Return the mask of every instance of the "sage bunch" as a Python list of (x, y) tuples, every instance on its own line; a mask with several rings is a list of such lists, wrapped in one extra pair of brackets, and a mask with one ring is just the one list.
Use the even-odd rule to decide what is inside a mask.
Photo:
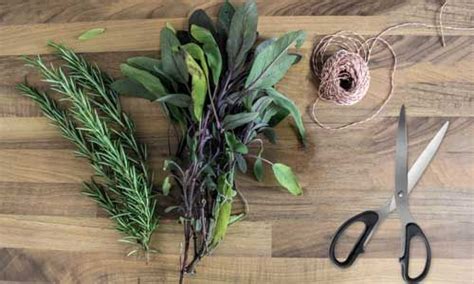
[(59, 57), (65, 61), (65, 65), (60, 67), (45, 64), (40, 56), (33, 58), (25, 58), (27, 64), (37, 69), (52, 91), (60, 94), (63, 100), (68, 102), (68, 108), (61, 104), (49, 94), (32, 87), (26, 82), (18, 85), (17, 89), (24, 95), (36, 102), (43, 112), (59, 129), (64, 137), (75, 145), (77, 156), (87, 159), (96, 173), (89, 182), (84, 182), (84, 193), (96, 201), (109, 215), (115, 223), (116, 229), (124, 235), (122, 241), (134, 246), (129, 255), (142, 251), (147, 255), (154, 250), (150, 246), (151, 237), (158, 224), (158, 218), (155, 213), (156, 201), (152, 195), (152, 176), (146, 165), (147, 153), (145, 145), (138, 143), (135, 137), (135, 126), (129, 116), (123, 111), (117, 94), (111, 87), (112, 79), (98, 68), (62, 45), (51, 42), (48, 44), (57, 51)]
[[(256, 180), (262, 180), (264, 163), (270, 166), (278, 183), (293, 195), (302, 195), (302, 190), (291, 168), (281, 163), (276, 163), (263, 158), (264, 145), (262, 137), (275, 144), (276, 138), (274, 128), (288, 116), (293, 117), (300, 140), (305, 141), (305, 132), (300, 112), (294, 103), (274, 87), (284, 76), (291, 66), (298, 62), (301, 56), (290, 51), (293, 46), (300, 47), (306, 35), (301, 31), (288, 32), (280, 37), (263, 40), (257, 40), (258, 13), (255, 1), (249, 1), (237, 8), (226, 1), (220, 9), (215, 24), (203, 10), (198, 10), (190, 16), (188, 30), (177, 30), (168, 24), (161, 30), (160, 37), (161, 58), (131, 57), (119, 67), (126, 78), (114, 82), (112, 86), (119, 94), (143, 98), (159, 104), (175, 128), (178, 141), (173, 157), (166, 161), (164, 167), (169, 173), (162, 186), (163, 195), (174, 194), (178, 205), (170, 207), (165, 211), (176, 210), (184, 230), (183, 253), (181, 259), (181, 280), (186, 273), (194, 273), (196, 264), (206, 255), (210, 254), (224, 239), (228, 226), (243, 218), (247, 212), (233, 215), (232, 206), (237, 197), (244, 200), (236, 185), (237, 171), (248, 172), (248, 160), (254, 160), (253, 170)], [(253, 145), (258, 149), (255, 153)]]

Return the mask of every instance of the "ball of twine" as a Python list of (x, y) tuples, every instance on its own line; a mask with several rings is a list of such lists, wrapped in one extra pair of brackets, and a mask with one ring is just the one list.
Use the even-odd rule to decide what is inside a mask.
[(370, 78), (369, 69), (367, 63), (359, 54), (343, 50), (339, 50), (325, 61), (320, 72), (320, 81), (319, 90), (320, 98), (328, 101), (332, 101), (339, 105), (352, 105), (360, 101), (366, 94), (369, 88)]
[[(444, 34), (444, 30), (460, 31), (474, 31), (474, 27), (457, 27), (445, 26), (442, 21), (443, 13), (447, 6), (449, 0), (445, 0), (439, 10), (438, 19), (439, 24), (434, 25), (416, 22), (407, 22), (394, 25), (384, 29), (380, 33), (373, 37), (365, 38), (353, 32), (343, 31), (323, 37), (314, 47), (311, 57), (311, 67), (313, 75), (319, 83), (318, 95), (312, 107), (311, 115), (313, 119), (320, 127), (330, 130), (337, 130), (346, 128), (369, 121), (378, 115), (389, 101), (394, 92), (394, 79), (397, 66), (397, 57), (393, 48), (383, 37), (386, 34), (397, 29), (409, 27), (419, 27), (431, 29), (439, 29), (441, 42), (443, 47), (446, 45)], [(361, 120), (335, 127), (329, 126), (319, 121), (316, 115), (316, 106), (320, 100), (333, 102), (338, 105), (352, 105), (363, 99), (369, 91), (370, 79), (369, 64), (371, 55), (375, 45), (379, 44), (391, 53), (393, 59), (390, 74), (388, 92), (383, 102), (367, 117)]]
[[(311, 57), (311, 66), (313, 75), (319, 83), (318, 92), (318, 96), (315, 101), (312, 108), (312, 118), (320, 127), (331, 130), (335, 130), (342, 129), (371, 120), (379, 113), (389, 100), (393, 93), (393, 84), (394, 74), (397, 62), (396, 54), (389, 44), (384, 39), (377, 37), (366, 39), (355, 33), (342, 31), (335, 34), (324, 37), (314, 47)], [(375, 43), (380, 42), (391, 52), (393, 59), (392, 70), (390, 76), (390, 86), (388, 94), (383, 102), (371, 115), (364, 119), (346, 124), (336, 127), (329, 126), (319, 121), (316, 115), (316, 106), (320, 100), (332, 102), (338, 105), (348, 106), (353, 105), (361, 100), (367, 95), (370, 84), (370, 75), (369, 66), (370, 56)]]

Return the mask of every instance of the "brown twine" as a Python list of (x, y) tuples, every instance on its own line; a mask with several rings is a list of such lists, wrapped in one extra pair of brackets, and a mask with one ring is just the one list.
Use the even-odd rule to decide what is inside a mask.
[[(474, 28), (463, 28), (444, 26), (442, 20), (442, 16), (448, 2), (448, 0), (446, 0), (439, 9), (439, 24), (435, 25), (413, 22), (407, 22), (391, 26), (383, 30), (375, 36), (366, 39), (357, 33), (346, 31), (341, 31), (334, 34), (323, 37), (318, 44), (316, 44), (312, 52), (311, 59), (311, 67), (313, 76), (319, 81), (318, 95), (312, 106), (311, 115), (315, 123), (322, 128), (329, 130), (338, 130), (343, 129), (370, 121), (380, 113), (389, 101), (393, 95), (395, 87), (395, 74), (398, 62), (396, 53), (393, 48), (382, 36), (392, 30), (404, 27), (419, 27), (439, 29), (442, 46), (445, 46), (444, 29), (455, 30), (474, 30)], [(362, 100), (368, 91), (370, 83), (369, 63), (373, 48), (377, 44), (381, 44), (390, 51), (393, 59), (390, 74), (390, 82), (389, 90), (384, 100), (376, 110), (366, 118), (335, 127), (328, 126), (320, 121), (316, 115), (316, 106), (320, 100), (332, 102), (338, 105), (352, 105)]]

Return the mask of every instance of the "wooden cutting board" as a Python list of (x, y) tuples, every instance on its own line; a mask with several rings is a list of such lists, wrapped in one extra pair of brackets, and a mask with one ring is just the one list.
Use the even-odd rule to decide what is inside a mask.
[[(277, 129), (278, 145), (265, 145), (268, 158), (289, 164), (294, 168), (304, 188), (305, 196), (294, 198), (279, 190), (269, 171), (263, 183), (259, 184), (249, 175), (239, 175), (238, 182), (250, 205), (251, 214), (245, 221), (232, 227), (226, 240), (213, 256), (206, 258), (198, 268), (196, 275), (187, 279), (186, 283), (402, 283), (398, 258), (400, 251), (399, 223), (395, 215), (382, 226), (365, 253), (351, 269), (337, 269), (327, 258), (329, 242), (337, 227), (346, 219), (362, 210), (380, 206), (393, 191), (395, 130), (399, 107), (403, 102), (407, 107), (411, 163), (445, 120), (451, 121), (449, 131), (439, 151), (410, 198), (410, 209), (430, 240), (433, 253), (433, 265), (426, 283), (473, 283), (474, 203), (474, 33), (445, 30), (447, 46), (442, 48), (435, 30), (405, 29), (392, 32), (387, 38), (399, 56), (395, 95), (381, 115), (369, 123), (342, 131), (330, 132), (319, 129), (311, 120), (308, 111), (316, 92), (309, 73), (308, 57), (313, 41), (324, 35), (346, 29), (370, 36), (392, 24), (408, 21), (435, 23), (440, 2), (436, 0), (360, 0), (263, 0), (258, 2), (260, 36), (269, 37), (300, 28), (308, 32), (308, 39), (301, 51), (305, 57), (279, 85), (279, 89), (295, 100), (303, 114), (310, 141), (305, 149), (299, 144), (287, 122)], [(58, 134), (32, 102), (19, 96), (13, 87), (27, 76), (30, 83), (40, 84), (38, 75), (24, 66), (18, 55), (51, 53), (44, 45), (50, 39), (63, 42), (81, 52), (113, 76), (120, 76), (117, 65), (133, 55), (158, 55), (159, 30), (167, 21), (181, 28), (190, 12), (200, 7), (214, 16), (222, 1), (184, 0), (104, 0), (26, 1), (0, 0), (0, 282), (83, 283), (177, 283), (181, 228), (172, 220), (164, 220), (152, 243), (162, 252), (153, 256), (148, 265), (140, 258), (124, 256), (129, 248), (116, 241), (119, 237), (104, 213), (90, 200), (80, 194), (82, 180), (88, 179), (92, 172), (87, 163), (73, 156), (73, 147)], [(377, 50), (370, 65), (372, 78), (370, 93), (361, 103), (350, 107), (321, 104), (317, 110), (322, 121), (335, 125), (364, 117), (386, 97), (391, 58), (387, 51)], [(167, 153), (167, 124), (156, 105), (137, 99), (123, 99), (124, 105), (136, 122), (141, 140), (150, 145), (151, 162), (160, 181), (162, 162)], [(444, 21), (447, 26), (474, 27), (472, 0), (453, 0), (447, 7)], [(93, 40), (80, 42), (75, 38), (84, 31), (94, 27), (105, 27), (107, 32)]]

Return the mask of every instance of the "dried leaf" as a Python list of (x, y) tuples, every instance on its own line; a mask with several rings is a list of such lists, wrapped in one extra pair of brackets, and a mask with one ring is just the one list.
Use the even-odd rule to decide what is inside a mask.
[(105, 32), (105, 28), (95, 28), (88, 30), (82, 33), (77, 39), (83, 41), (92, 39)]

